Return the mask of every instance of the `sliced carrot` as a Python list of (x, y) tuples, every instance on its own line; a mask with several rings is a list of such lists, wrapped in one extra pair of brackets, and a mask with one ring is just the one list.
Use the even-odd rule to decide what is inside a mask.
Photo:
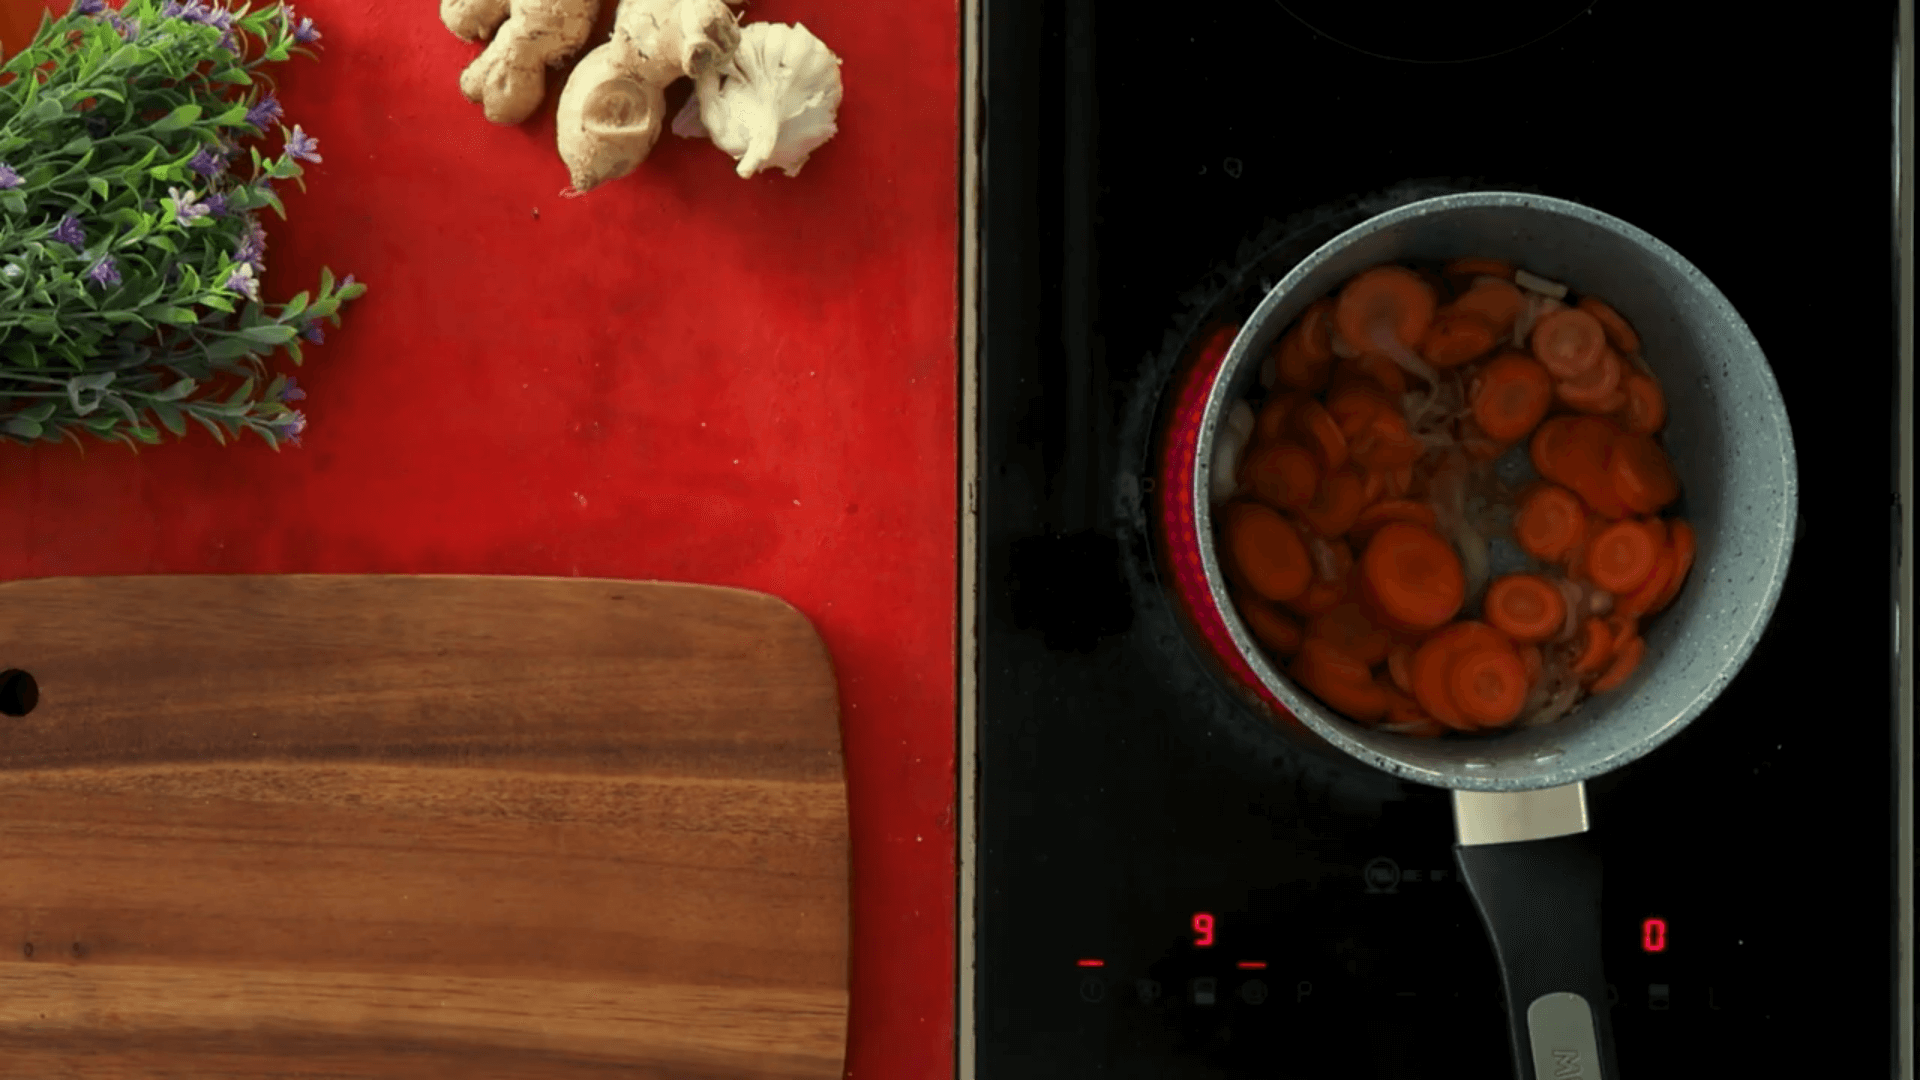
[(1341, 603), (1311, 620), (1305, 630), (1306, 637), (1324, 639), (1370, 668), (1384, 661), (1391, 647), (1390, 636), (1367, 616), (1360, 604), (1348, 601)]
[(1527, 301), (1519, 289), (1508, 281), (1481, 278), (1452, 302), (1454, 309), (1475, 313), (1486, 319), (1501, 337), (1507, 336), (1526, 307)]
[(1388, 652), (1387, 661), (1388, 674), (1394, 686), (1407, 695), (1413, 694), (1413, 685), (1411, 679), (1411, 662), (1414, 650), (1412, 645), (1401, 642), (1392, 646)]
[(1613, 411), (1625, 404), (1624, 395), (1618, 389), (1624, 373), (1623, 364), (1618, 355), (1610, 349), (1605, 349), (1598, 362), (1577, 377), (1559, 380), (1555, 385), (1555, 396), (1564, 404), (1579, 411), (1598, 414)]
[(1364, 545), (1378, 529), (1390, 522), (1397, 521), (1406, 522), (1437, 530), (1437, 515), (1433, 506), (1428, 502), (1403, 498), (1386, 498), (1371, 504), (1359, 513), (1349, 531), (1355, 541)]
[(1349, 466), (1343, 466), (1323, 476), (1314, 500), (1300, 511), (1300, 515), (1312, 531), (1321, 536), (1330, 538), (1341, 536), (1350, 530), (1354, 521), (1365, 505), (1365, 484), (1356, 470)]
[(1340, 292), (1334, 311), (1335, 328), (1350, 346), (1362, 351), (1373, 342), (1376, 327), (1391, 334), (1403, 345), (1413, 347), (1421, 341), (1432, 322), (1437, 305), (1437, 297), (1432, 286), (1417, 273), (1400, 266), (1388, 264), (1365, 270), (1351, 279)]
[(1609, 469), (1619, 428), (1606, 418), (1582, 415), (1551, 418), (1540, 426), (1530, 447), (1535, 468), (1541, 475), (1574, 491), (1596, 513), (1611, 518), (1623, 517), (1629, 509), (1615, 491)]
[(1269, 600), (1284, 601), (1298, 598), (1313, 581), (1313, 568), (1303, 540), (1296, 528), (1276, 511), (1256, 502), (1238, 501), (1228, 505), (1223, 516), (1229, 555), (1228, 566), (1238, 573), (1242, 586)]
[(1510, 646), (1479, 648), (1457, 657), (1449, 676), (1449, 687), (1454, 701), (1464, 718), (1483, 728), (1504, 726), (1516, 719), (1526, 699), (1528, 688), (1524, 663)]
[(1294, 599), (1282, 602), (1285, 608), (1302, 619), (1310, 619), (1332, 609), (1345, 599), (1346, 590), (1344, 581), (1336, 583), (1314, 580), (1302, 594)]
[(1321, 473), (1318, 459), (1308, 449), (1290, 441), (1277, 441), (1258, 447), (1248, 457), (1242, 471), (1242, 479), (1261, 501), (1277, 509), (1298, 510), (1310, 504), (1317, 492)]
[(1474, 419), (1490, 437), (1503, 442), (1511, 442), (1525, 436), (1541, 423), (1552, 403), (1553, 385), (1547, 370), (1533, 358), (1516, 351), (1508, 351), (1491, 359), (1475, 379), (1470, 396)]
[(1612, 658), (1607, 670), (1588, 687), (1591, 693), (1606, 693), (1619, 687), (1633, 672), (1644, 657), (1646, 643), (1642, 637), (1635, 636), (1619, 649)]
[(1387, 473), (1389, 480), (1387, 487), (1387, 492), (1390, 497), (1403, 497), (1410, 494), (1413, 482), (1414, 466), (1411, 464), (1402, 466)]
[(1255, 432), (1251, 441), (1255, 446), (1284, 439), (1293, 413), (1299, 405), (1312, 398), (1306, 391), (1287, 391), (1275, 390), (1269, 394), (1256, 418)]
[(1603, 671), (1612, 653), (1613, 637), (1606, 621), (1590, 616), (1585, 623), (1583, 646), (1572, 668), (1572, 672), (1584, 680), (1596, 676)]
[(1289, 420), (1288, 433), (1317, 454), (1322, 470), (1329, 471), (1337, 469), (1346, 463), (1348, 456), (1346, 440), (1335, 420), (1317, 400), (1307, 399), (1295, 408)]
[(1586, 511), (1578, 496), (1558, 484), (1542, 483), (1523, 493), (1514, 520), (1515, 538), (1522, 550), (1544, 561), (1553, 562), (1562, 559), (1582, 536), (1585, 528)]
[(1392, 396), (1394, 400), (1407, 391), (1405, 370), (1390, 357), (1380, 352), (1368, 350), (1336, 362), (1329, 386), (1329, 400), (1343, 388), (1356, 385), (1378, 389)]
[(1622, 648), (1639, 633), (1638, 621), (1636, 616), (1616, 610), (1605, 618), (1612, 638), (1612, 654), (1617, 656)]
[(1623, 433), (1614, 441), (1609, 467), (1612, 488), (1626, 507), (1638, 513), (1653, 513), (1679, 497), (1678, 481), (1666, 454), (1650, 435)]
[(1367, 543), (1359, 561), (1361, 584), (1372, 611), (1387, 627), (1414, 632), (1441, 626), (1456, 615), (1465, 598), (1465, 578), (1462, 563), (1450, 544), (1434, 529), (1401, 521), (1391, 521), (1379, 527)]
[(1435, 724), (1433, 720), (1410, 694), (1396, 686), (1388, 679), (1376, 677), (1376, 682), (1387, 695), (1388, 707), (1385, 719), (1388, 723), (1409, 724)]
[(1425, 454), (1425, 445), (1410, 431), (1404, 416), (1397, 408), (1388, 407), (1375, 412), (1368, 424), (1350, 444), (1350, 456), (1357, 465), (1367, 469), (1388, 470), (1415, 463)]
[(1488, 588), (1484, 601), (1485, 620), (1519, 642), (1531, 644), (1546, 641), (1560, 631), (1566, 617), (1566, 601), (1560, 589), (1541, 577), (1531, 574), (1510, 574), (1494, 580)]
[(1298, 652), (1304, 639), (1304, 630), (1299, 622), (1277, 608), (1270, 602), (1250, 592), (1231, 587), (1230, 591), (1236, 609), (1257, 641), (1279, 656), (1289, 657)]
[(1369, 380), (1346, 383), (1329, 392), (1325, 408), (1349, 444), (1365, 434), (1383, 412), (1399, 413), (1386, 391)]
[(1533, 328), (1529, 339), (1532, 353), (1556, 379), (1575, 379), (1600, 360), (1606, 345), (1605, 334), (1598, 321), (1591, 315), (1576, 308), (1563, 308), (1540, 319)]
[(1492, 322), (1477, 312), (1455, 308), (1450, 305), (1439, 310), (1432, 320), (1418, 347), (1421, 356), (1434, 367), (1444, 369), (1461, 366), (1483, 356), (1493, 349), (1499, 338), (1498, 330)]
[(1641, 521), (1629, 519), (1615, 522), (1601, 531), (1589, 544), (1586, 556), (1586, 576), (1597, 585), (1618, 597), (1633, 593), (1656, 570), (1660, 545), (1654, 533)]
[(1632, 616), (1641, 616), (1651, 611), (1659, 597), (1665, 593), (1677, 562), (1672, 547), (1669, 543), (1662, 546), (1657, 555), (1655, 569), (1644, 583), (1630, 594), (1616, 599), (1615, 611)]
[(1693, 529), (1684, 519), (1671, 519), (1669, 526), (1670, 547), (1674, 557), (1674, 565), (1667, 585), (1649, 608), (1649, 613), (1663, 610), (1677, 595), (1691, 567), (1695, 552), (1695, 538)]
[(1638, 371), (1631, 371), (1626, 374), (1620, 385), (1625, 399), (1618, 419), (1624, 429), (1632, 433), (1649, 434), (1656, 432), (1664, 425), (1666, 414), (1664, 394), (1656, 380)]
[(1331, 341), (1333, 302), (1327, 298), (1312, 303), (1276, 345), (1274, 357), (1277, 386), (1318, 392), (1325, 386), (1334, 358)]
[(1600, 324), (1609, 343), (1623, 354), (1634, 355), (1640, 351), (1640, 341), (1637, 334), (1619, 313), (1610, 306), (1594, 297), (1582, 297), (1577, 307), (1591, 316)]
[(1469, 731), (1478, 726), (1463, 715), (1454, 699), (1451, 678), (1453, 666), (1459, 657), (1475, 650), (1504, 645), (1506, 640), (1484, 623), (1468, 620), (1447, 625), (1427, 638), (1413, 651), (1409, 665), (1409, 677), (1415, 699), (1424, 710), (1437, 721), (1456, 730)]
[(1289, 675), (1334, 710), (1354, 720), (1365, 721), (1378, 720), (1386, 714), (1388, 702), (1386, 692), (1375, 683), (1367, 666), (1325, 640), (1308, 637), (1288, 668)]
[(1445, 274), (1452, 278), (1469, 278), (1482, 275), (1503, 278), (1511, 281), (1515, 273), (1514, 268), (1511, 264), (1501, 260), (1478, 257), (1465, 257), (1453, 260), (1445, 265)]
[(1587, 580), (1587, 550), (1593, 539), (1612, 524), (1614, 520), (1592, 513), (1588, 513), (1581, 533), (1562, 561), (1569, 578), (1582, 581)]

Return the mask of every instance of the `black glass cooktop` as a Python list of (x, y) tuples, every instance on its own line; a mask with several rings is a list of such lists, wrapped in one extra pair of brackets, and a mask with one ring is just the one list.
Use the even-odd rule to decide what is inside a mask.
[(977, 1075), (984, 1078), (1399, 1078), (1511, 1076), (1497, 968), (1453, 861), (1447, 793), (1297, 750), (1228, 690), (1171, 613), (1140, 492), (1169, 374), (1203, 319), (1245, 309), (1315, 242), (1395, 202), (1463, 187), (1535, 191), (1588, 204), (1651, 232), (1701, 268), (1740, 310), (1771, 360), (1795, 430), (1804, 521), (1783, 595), (1760, 647), (1710, 710), (1645, 759), (1587, 783), (1594, 834), (1605, 858), (1606, 973), (1623, 1078), (1889, 1073), (1893, 1052), (1893, 589), (1896, 276), (1892, 184), (1895, 3), (1823, 5), (1776, 17), (1746, 7), (1687, 22), (1657, 3), (1425, 5), (1447, 16), (1392, 17), (1367, 5), (1265, 0), (1158, 8), (1055, 1), (986, 5), (979, 711)]

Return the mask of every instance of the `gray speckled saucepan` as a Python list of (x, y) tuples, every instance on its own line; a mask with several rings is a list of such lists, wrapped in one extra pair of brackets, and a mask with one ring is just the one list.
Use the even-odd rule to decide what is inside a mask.
[[(1230, 408), (1256, 386), (1261, 359), (1306, 306), (1370, 266), (1407, 259), (1499, 258), (1615, 306), (1641, 335), (1644, 356), (1665, 390), (1669, 417), (1661, 437), (1681, 480), (1681, 501), (1670, 509), (1695, 527), (1697, 545), (1693, 571), (1674, 602), (1645, 626), (1646, 654), (1627, 682), (1554, 723), (1477, 738), (1416, 739), (1355, 724), (1325, 708), (1276, 669), (1235, 612), (1212, 543), (1201, 544), (1208, 587), (1241, 656), (1311, 733), (1363, 762), (1409, 780), (1451, 789), (1457, 829), (1456, 858), (1492, 940), (1503, 973), (1517, 1074), (1523, 1080), (1575, 1076), (1618, 1080), (1599, 951), (1599, 861), (1588, 834), (1584, 781), (1648, 754), (1700, 714), (1741, 669), (1764, 629), (1782, 591), (1797, 521), (1797, 476), (1790, 427), (1777, 384), (1760, 346), (1725, 296), (1681, 255), (1638, 227), (1579, 204), (1536, 195), (1494, 191), (1427, 198), (1372, 217), (1315, 250), (1273, 287), (1239, 333), (1207, 399), (1199, 446), (1210, 449)], [(1212, 452), (1196, 454), (1194, 515), (1201, 537), (1214, 536), (1210, 501)]]

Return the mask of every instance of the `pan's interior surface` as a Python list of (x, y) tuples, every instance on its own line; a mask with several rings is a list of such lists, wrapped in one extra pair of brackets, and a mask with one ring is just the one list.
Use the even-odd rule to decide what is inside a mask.
[(1360, 726), (1325, 709), (1277, 671), (1231, 607), (1215, 553), (1208, 499), (1212, 453), (1196, 454), (1195, 513), (1209, 586), (1238, 648), (1271, 692), (1318, 735), (1365, 762), (1407, 779), (1449, 788), (1488, 791), (1540, 789), (1588, 779), (1649, 752), (1701, 713), (1738, 671), (1752, 651), (1780, 595), (1793, 541), (1798, 491), (1791, 431), (1776, 381), (1756, 340), (1726, 298), (1680, 254), (1629, 224), (1575, 203), (1522, 193), (1484, 192), (1420, 200), (1366, 221), (1319, 248), (1278, 282), (1241, 329), (1207, 403), (1199, 445), (1210, 448), (1228, 408), (1253, 388), (1262, 356), (1305, 307), (1363, 269), (1385, 262), (1478, 255), (1500, 258), (1613, 304), (1640, 333), (1644, 356), (1666, 391), (1669, 417), (1662, 437), (1682, 482), (1681, 502), (1666, 512), (1687, 518), (1698, 534), (1695, 565), (1679, 597), (1645, 626), (1646, 658), (1623, 686), (1549, 725), (1469, 738), (1416, 739)]

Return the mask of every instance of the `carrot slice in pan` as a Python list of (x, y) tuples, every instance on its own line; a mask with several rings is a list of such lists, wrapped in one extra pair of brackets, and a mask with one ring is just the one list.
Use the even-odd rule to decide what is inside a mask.
[(1472, 312), (1486, 319), (1502, 338), (1510, 334), (1518, 318), (1525, 310), (1527, 301), (1519, 289), (1507, 281), (1482, 278), (1453, 301), (1452, 305), (1456, 310)]
[(1600, 361), (1607, 344), (1603, 328), (1592, 315), (1577, 308), (1563, 308), (1544, 317), (1535, 325), (1529, 339), (1533, 355), (1558, 379), (1575, 379)]
[(1376, 684), (1367, 666), (1324, 640), (1308, 637), (1289, 666), (1288, 675), (1334, 710), (1354, 720), (1365, 721), (1378, 720), (1386, 714), (1388, 703), (1386, 692)]
[(1631, 675), (1645, 655), (1645, 639), (1636, 635), (1620, 648), (1612, 658), (1606, 671), (1590, 685), (1589, 691), (1596, 694), (1608, 692), (1617, 688)]
[(1577, 308), (1591, 316), (1600, 324), (1609, 343), (1623, 354), (1632, 355), (1640, 351), (1640, 340), (1637, 334), (1626, 321), (1613, 307), (1591, 296), (1581, 298)]
[(1670, 545), (1674, 558), (1674, 565), (1667, 584), (1648, 611), (1656, 612), (1664, 609), (1677, 595), (1692, 565), (1695, 551), (1695, 538), (1693, 529), (1685, 520), (1675, 518), (1669, 524)]
[(1619, 420), (1625, 430), (1638, 434), (1653, 434), (1665, 424), (1666, 410), (1664, 393), (1656, 380), (1636, 370), (1626, 374), (1620, 385), (1626, 400), (1619, 413)]
[(1451, 684), (1453, 666), (1459, 657), (1475, 650), (1505, 645), (1505, 640), (1492, 627), (1477, 621), (1468, 620), (1450, 624), (1431, 635), (1413, 651), (1409, 665), (1409, 674), (1414, 696), (1422, 708), (1437, 721), (1456, 730), (1469, 731), (1477, 727), (1476, 723), (1466, 718), (1455, 701)]
[(1358, 472), (1350, 467), (1343, 466), (1323, 476), (1315, 499), (1300, 511), (1300, 516), (1314, 533), (1327, 538), (1339, 537), (1348, 532), (1365, 505), (1365, 485)]
[(1304, 639), (1304, 631), (1299, 622), (1277, 608), (1270, 602), (1248, 591), (1232, 588), (1230, 592), (1237, 610), (1257, 641), (1279, 656), (1289, 657), (1298, 652)]
[(1348, 533), (1357, 541), (1364, 544), (1379, 528), (1392, 521), (1406, 522), (1437, 530), (1437, 514), (1430, 502), (1404, 498), (1385, 498), (1371, 504), (1361, 511)]
[(1456, 659), (1449, 675), (1449, 686), (1455, 703), (1464, 718), (1483, 728), (1504, 726), (1516, 719), (1525, 702), (1528, 690), (1524, 663), (1512, 647), (1502, 646), (1476, 649), (1465, 653)]
[(1572, 672), (1583, 679), (1596, 677), (1603, 672), (1613, 650), (1613, 635), (1606, 622), (1600, 618), (1591, 617), (1585, 622), (1582, 648), (1572, 668)]
[(1450, 305), (1439, 310), (1419, 344), (1420, 355), (1434, 367), (1444, 369), (1460, 366), (1485, 355), (1495, 347), (1499, 339), (1498, 328), (1479, 312), (1459, 309)]
[(1445, 275), (1452, 278), (1470, 278), (1478, 276), (1489, 276), (1502, 278), (1511, 281), (1515, 273), (1514, 267), (1509, 263), (1497, 259), (1478, 257), (1465, 257), (1450, 261), (1445, 266)]
[(1438, 627), (1454, 617), (1465, 598), (1464, 569), (1452, 546), (1433, 529), (1398, 521), (1385, 523), (1373, 534), (1359, 560), (1362, 588), (1372, 610), (1389, 628), (1416, 631)]
[(1546, 641), (1560, 631), (1566, 617), (1566, 601), (1560, 589), (1536, 574), (1510, 574), (1494, 580), (1488, 588), (1484, 601), (1485, 620), (1518, 642), (1531, 644)]
[(1544, 561), (1555, 562), (1563, 558), (1583, 536), (1586, 523), (1586, 511), (1577, 495), (1557, 484), (1541, 483), (1524, 493), (1514, 518), (1515, 540), (1524, 551)]
[(1348, 459), (1347, 442), (1336, 421), (1317, 400), (1309, 399), (1296, 406), (1289, 420), (1288, 431), (1299, 442), (1315, 452), (1324, 471), (1338, 470)]
[(1312, 619), (1304, 629), (1307, 639), (1320, 638), (1370, 668), (1386, 660), (1392, 644), (1389, 635), (1369, 618), (1358, 603), (1346, 600)]
[(1661, 545), (1654, 532), (1640, 520), (1626, 519), (1607, 526), (1589, 543), (1586, 558), (1586, 576), (1598, 586), (1618, 596), (1631, 594), (1647, 581), (1656, 569)]
[(1331, 371), (1334, 358), (1331, 344), (1333, 301), (1324, 298), (1311, 304), (1296, 322), (1283, 336), (1276, 347), (1275, 360), (1276, 381), (1279, 386), (1315, 392), (1323, 388)]
[(1255, 502), (1239, 501), (1228, 505), (1223, 516), (1229, 555), (1228, 567), (1237, 573), (1244, 587), (1269, 600), (1284, 601), (1298, 598), (1313, 581), (1313, 569), (1303, 539), (1293, 525), (1273, 509)]
[(1678, 479), (1666, 454), (1650, 435), (1622, 433), (1614, 442), (1608, 464), (1608, 471), (1613, 490), (1627, 507), (1637, 513), (1653, 513), (1679, 497)]
[(1310, 504), (1318, 490), (1320, 470), (1317, 458), (1306, 448), (1290, 441), (1278, 441), (1261, 446), (1250, 455), (1243, 467), (1242, 478), (1262, 502), (1281, 510), (1297, 510)]
[(1334, 311), (1335, 327), (1342, 338), (1356, 349), (1364, 350), (1373, 340), (1375, 328), (1380, 328), (1408, 347), (1416, 346), (1425, 335), (1434, 317), (1438, 302), (1433, 287), (1417, 273), (1404, 267), (1388, 264), (1366, 270), (1352, 278), (1340, 292)]
[(1277, 441), (1285, 437), (1294, 410), (1301, 404), (1311, 399), (1311, 395), (1303, 391), (1276, 391), (1269, 394), (1256, 418), (1255, 433), (1252, 442), (1256, 445)]
[(1481, 430), (1499, 442), (1511, 442), (1525, 436), (1539, 425), (1552, 405), (1553, 385), (1547, 370), (1534, 359), (1516, 351), (1509, 351), (1495, 357), (1479, 372), (1471, 392), (1472, 413)]

